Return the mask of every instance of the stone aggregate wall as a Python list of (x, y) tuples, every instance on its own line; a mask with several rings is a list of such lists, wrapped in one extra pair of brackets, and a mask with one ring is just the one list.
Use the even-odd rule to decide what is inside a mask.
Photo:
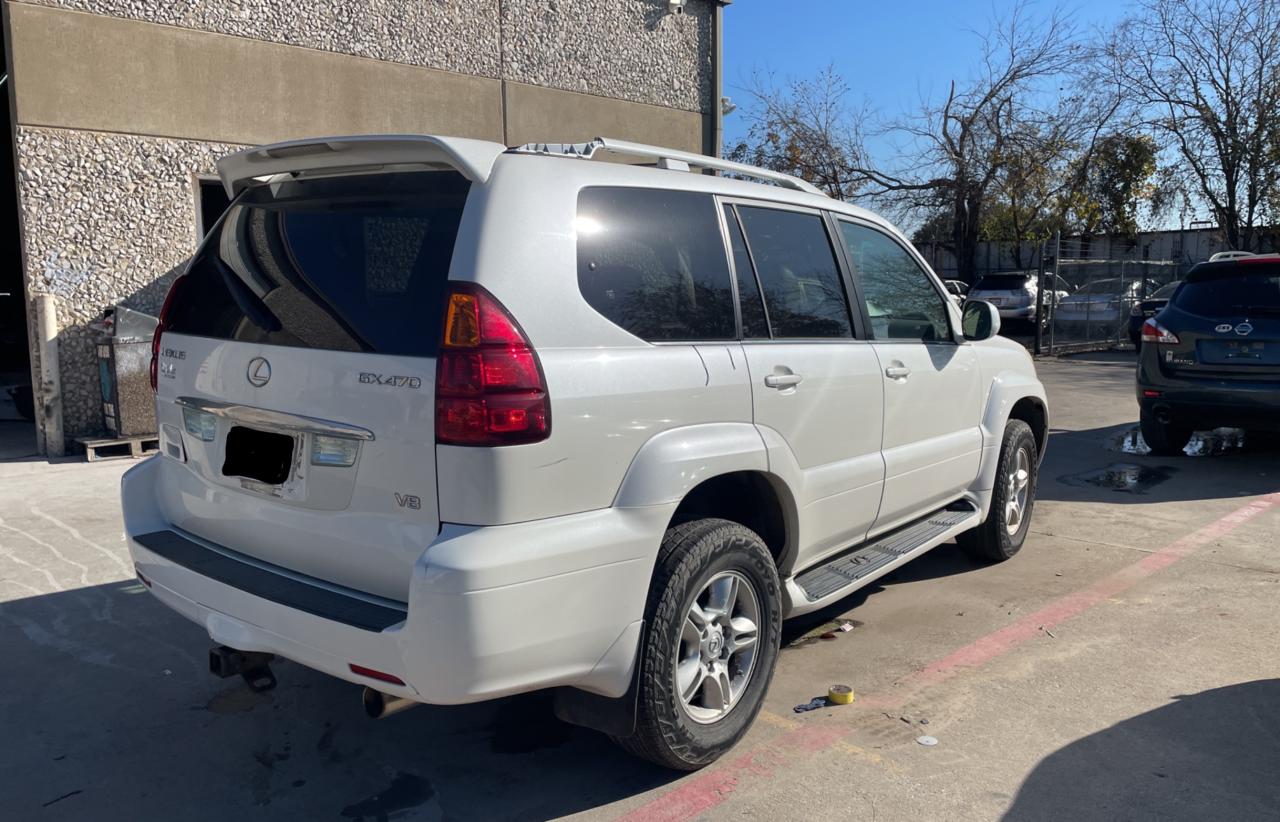
[(567, 90), (692, 111), (709, 110), (712, 0), (689, 0), (684, 14), (669, 14), (667, 0), (215, 0), (21, 0), (31, 3), (170, 25)]
[(17, 140), (21, 164), (19, 178), (29, 294), (48, 293), (56, 297), (65, 437), (96, 435), (102, 431), (101, 396), (93, 337), (87, 325), (107, 306), (117, 303), (156, 315), (166, 289), (195, 248), (192, 173), (213, 173), (216, 158), (240, 146), (104, 133), (18, 127)]
[[(710, 109), (712, 0), (689, 0), (684, 15), (668, 14), (668, 0), (17, 0), (24, 3), (135, 20), (649, 104), (687, 112), (705, 112)], [(28, 294), (52, 293), (57, 304), (65, 437), (102, 434), (101, 395), (93, 337), (87, 325), (107, 306), (118, 303), (155, 314), (169, 285), (195, 248), (192, 173), (213, 173), (216, 158), (242, 146), (180, 139), (19, 125), (16, 135)]]

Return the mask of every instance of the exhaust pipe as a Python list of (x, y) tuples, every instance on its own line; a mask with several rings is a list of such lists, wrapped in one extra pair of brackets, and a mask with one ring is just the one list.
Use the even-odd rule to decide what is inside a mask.
[(1172, 417), (1171, 408), (1166, 405), (1159, 405), (1153, 409), (1157, 422), (1163, 425), (1169, 425), (1172, 421)]
[(362, 700), (365, 712), (370, 718), (376, 719), (385, 717), (422, 704), (422, 703), (406, 698), (388, 695), (369, 687), (365, 687), (363, 691)]

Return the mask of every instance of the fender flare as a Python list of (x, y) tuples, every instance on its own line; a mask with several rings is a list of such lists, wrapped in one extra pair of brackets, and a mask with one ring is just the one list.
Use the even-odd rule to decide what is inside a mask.
[[(1049, 417), (1047, 397), (1042, 384), (1033, 376), (1011, 370), (1003, 370), (992, 379), (981, 424), (984, 446), (979, 476), (973, 489), (982, 492), (993, 490), (1004, 430), (1013, 408), (1019, 401), (1029, 398), (1037, 401), (1045, 416), (1045, 443), (1048, 435)], [(985, 494), (984, 509), (989, 503), (990, 494)], [(1045, 448), (1037, 455), (1042, 461)]]
[(629, 466), (612, 503), (613, 507), (629, 508), (679, 502), (694, 488), (706, 480), (723, 474), (741, 471), (768, 472), (768, 457), (761, 435), (752, 422), (698, 424), (669, 429), (653, 436), (639, 450)]

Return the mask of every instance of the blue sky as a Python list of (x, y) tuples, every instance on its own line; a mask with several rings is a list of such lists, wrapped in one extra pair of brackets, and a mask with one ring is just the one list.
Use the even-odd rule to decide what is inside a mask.
[[(943, 96), (951, 80), (967, 77), (979, 50), (973, 30), (985, 30), (994, 15), (1009, 8), (1009, 0), (789, 0), (737, 0), (725, 9), (725, 94), (744, 104), (748, 99), (741, 87), (748, 84), (753, 70), (772, 71), (778, 81), (811, 76), (832, 63), (851, 86), (851, 104), (866, 99), (885, 117), (915, 110), (921, 97)], [(1128, 4), (1122, 0), (1075, 0), (1067, 5), (1041, 1), (1032, 10), (1043, 14), (1057, 5), (1066, 5), (1082, 28), (1109, 27), (1124, 15)], [(725, 118), (725, 143), (731, 146), (747, 129), (740, 110)]]

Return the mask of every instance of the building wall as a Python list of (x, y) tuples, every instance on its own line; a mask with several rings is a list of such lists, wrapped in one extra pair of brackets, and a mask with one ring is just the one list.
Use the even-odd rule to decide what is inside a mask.
[(711, 0), (691, 0), (684, 16), (668, 15), (664, 0), (30, 0), (7, 0), (27, 294), (51, 293), (57, 302), (64, 427), (68, 438), (100, 432), (99, 383), (87, 322), (115, 302), (153, 313), (195, 244), (193, 175), (213, 173), (216, 157), (247, 145), (321, 134), (396, 132), (453, 134), (516, 144), (533, 141), (579, 141), (605, 135), (702, 151), (707, 143), (711, 74)]

